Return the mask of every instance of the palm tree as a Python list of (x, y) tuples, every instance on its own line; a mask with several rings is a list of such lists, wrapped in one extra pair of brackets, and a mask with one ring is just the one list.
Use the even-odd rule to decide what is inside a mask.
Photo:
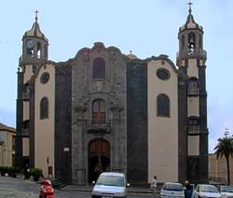
[(215, 153), (217, 157), (217, 159), (220, 157), (225, 157), (227, 166), (227, 181), (230, 186), (230, 171), (229, 160), (230, 156), (233, 157), (233, 138), (231, 137), (227, 137), (227, 136), (223, 138), (219, 138), (218, 141), (218, 143), (214, 149), (215, 151), (216, 149)]

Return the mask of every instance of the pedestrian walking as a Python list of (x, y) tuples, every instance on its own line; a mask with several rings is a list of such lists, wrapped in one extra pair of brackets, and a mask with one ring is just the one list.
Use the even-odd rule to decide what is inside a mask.
[(154, 176), (152, 180), (150, 186), (151, 191), (152, 190), (153, 195), (155, 195), (157, 190), (157, 176)]

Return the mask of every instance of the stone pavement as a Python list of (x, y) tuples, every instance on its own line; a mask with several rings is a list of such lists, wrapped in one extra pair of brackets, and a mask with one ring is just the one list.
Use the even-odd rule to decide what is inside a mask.
[[(91, 192), (93, 188), (93, 186), (92, 185), (88, 186), (70, 185), (66, 185), (68, 186), (63, 187), (60, 189), (58, 190), (65, 191), (74, 191), (87, 192)], [(144, 186), (142, 187), (135, 186), (131, 186), (127, 188), (128, 193), (146, 193), (150, 194), (153, 192), (149, 189), (149, 185), (148, 184), (148, 188)], [(18, 177), (16, 178), (20, 178), (23, 179), (24, 177), (24, 176), (20, 174), (16, 176)], [(159, 192), (156, 193), (159, 194)]]
[[(17, 178), (14, 178), (6, 176), (0, 176), (0, 198), (23, 198), (21, 197), (28, 198), (38, 198), (39, 189), (41, 184), (38, 182), (33, 181), (32, 177), (28, 180), (24, 180), (24, 179), (23, 175), (17, 175)], [(93, 185), (88, 186), (68, 185), (60, 189), (55, 189), (55, 197), (58, 198), (89, 198), (91, 192), (93, 188)], [(151, 198), (152, 194), (150, 190), (148, 188), (144, 187), (134, 187), (132, 186), (128, 188), (128, 193), (130, 198), (140, 197)], [(159, 194), (156, 195), (158, 196), (154, 196), (155, 198), (159, 198)]]
[[(72, 185), (68, 185), (60, 189), (62, 191), (76, 191), (91, 192), (93, 187), (94, 186), (84, 186)], [(150, 193), (150, 194), (152, 193), (150, 189), (145, 187), (137, 187), (131, 186), (127, 188), (128, 193)]]

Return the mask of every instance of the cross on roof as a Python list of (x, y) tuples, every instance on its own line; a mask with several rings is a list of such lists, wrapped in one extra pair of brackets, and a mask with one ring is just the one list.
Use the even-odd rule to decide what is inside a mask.
[(191, 14), (191, 7), (193, 3), (189, 0), (188, 4), (189, 6), (189, 11)]
[(39, 11), (37, 10), (36, 9), (35, 14), (36, 14), (35, 18), (36, 22), (38, 19), (38, 15)]

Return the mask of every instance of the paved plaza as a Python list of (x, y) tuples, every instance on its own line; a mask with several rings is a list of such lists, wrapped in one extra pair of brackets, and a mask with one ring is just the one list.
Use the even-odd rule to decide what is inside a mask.
[[(39, 193), (40, 183), (32, 181), (33, 180), (24, 180), (22, 176), (15, 178), (3, 176), (0, 176), (0, 198), (38, 198)], [(55, 198), (90, 198), (91, 194), (92, 186), (81, 186), (69, 185), (59, 190), (55, 190)], [(146, 188), (141, 188), (129, 187), (128, 191), (129, 193), (128, 197), (131, 198), (142, 197), (146, 198), (148, 197), (152, 197), (150, 190)]]

